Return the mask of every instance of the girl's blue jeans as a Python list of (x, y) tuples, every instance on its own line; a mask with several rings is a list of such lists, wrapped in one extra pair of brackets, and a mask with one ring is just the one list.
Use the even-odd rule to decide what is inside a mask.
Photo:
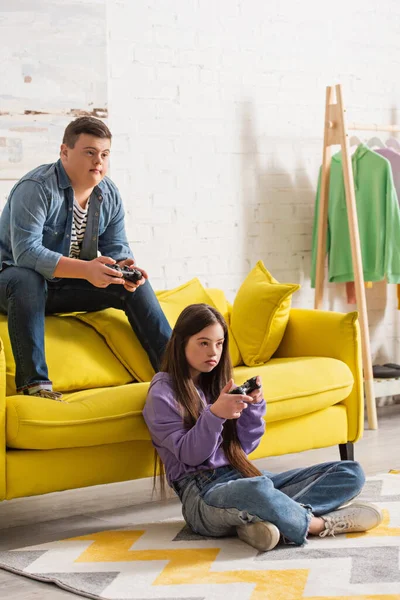
[(336, 509), (359, 494), (365, 482), (365, 476), (361, 466), (356, 461), (337, 461), (324, 463), (306, 468), (299, 468), (277, 474), (264, 471), (262, 476), (247, 478), (230, 466), (201, 471), (174, 482), (173, 486), (181, 500), (184, 519), (193, 531), (205, 536), (221, 537), (235, 534), (235, 527), (259, 521), (268, 521), (276, 525), (283, 537), (296, 545), (302, 545), (306, 541), (311, 516), (322, 516)]

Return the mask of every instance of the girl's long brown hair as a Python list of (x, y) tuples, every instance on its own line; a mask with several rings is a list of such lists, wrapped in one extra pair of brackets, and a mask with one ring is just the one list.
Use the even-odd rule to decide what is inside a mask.
[[(186, 346), (190, 337), (198, 333), (208, 326), (218, 323), (224, 330), (224, 342), (220, 360), (217, 366), (210, 372), (200, 374), (199, 384), (207, 398), (212, 398), (214, 403), (218, 398), (222, 389), (232, 377), (232, 367), (228, 350), (228, 327), (222, 315), (214, 308), (205, 304), (193, 304), (183, 310), (177, 321), (166, 349), (161, 371), (166, 372), (171, 376), (177, 402), (181, 405), (184, 422), (188, 430), (193, 427), (200, 415), (202, 405), (199, 396), (192, 379), (185, 353)], [(229, 419), (224, 422), (222, 435), (223, 441), (222, 446), (229, 463), (246, 477), (261, 476), (260, 471), (250, 462), (242, 448), (237, 434), (236, 419)], [(156, 472), (160, 474), (161, 495), (165, 497), (165, 471), (161, 460), (156, 452), (154, 479), (154, 485), (156, 481)]]

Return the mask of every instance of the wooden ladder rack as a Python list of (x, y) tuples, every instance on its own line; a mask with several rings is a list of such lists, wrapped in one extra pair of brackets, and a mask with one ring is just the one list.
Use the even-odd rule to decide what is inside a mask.
[(328, 217), (329, 181), (332, 154), (331, 145), (341, 145), (343, 172), (353, 268), (354, 274), (355, 292), (360, 324), (365, 394), (367, 407), (368, 425), (371, 430), (378, 428), (370, 343), (361, 251), (351, 157), (347, 130), (400, 132), (400, 128), (392, 125), (380, 125), (352, 123), (346, 126), (345, 111), (343, 102), (341, 85), (336, 85), (336, 103), (334, 99), (334, 87), (326, 87), (326, 101), (320, 200), (318, 228), (315, 297), (314, 307), (321, 310), (323, 299)]

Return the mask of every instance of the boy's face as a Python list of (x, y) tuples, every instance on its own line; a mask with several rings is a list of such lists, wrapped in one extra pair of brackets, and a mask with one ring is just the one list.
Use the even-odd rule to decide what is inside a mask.
[(64, 167), (73, 185), (78, 187), (87, 188), (92, 188), (102, 180), (108, 171), (111, 145), (111, 140), (97, 137), (86, 134), (80, 134), (76, 142), (74, 148), (70, 148), (65, 144), (61, 144), (61, 159)]

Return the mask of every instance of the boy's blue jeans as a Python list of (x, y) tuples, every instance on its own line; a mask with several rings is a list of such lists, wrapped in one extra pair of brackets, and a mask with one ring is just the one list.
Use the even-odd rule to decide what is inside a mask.
[(18, 392), (51, 387), (45, 356), (44, 337), (45, 314), (49, 314), (80, 311), (96, 311), (111, 307), (124, 310), (131, 326), (148, 355), (154, 370), (158, 371), (165, 348), (171, 334), (171, 329), (149, 282), (137, 288), (135, 292), (129, 292), (121, 285), (111, 285), (106, 288), (97, 288), (84, 279), (61, 279), (54, 281), (47, 281), (42, 275), (31, 269), (10, 266), (0, 272), (0, 312), (7, 314), (9, 334), (16, 365), (16, 387)]
[(301, 545), (305, 543), (311, 516), (322, 516), (335, 509), (359, 494), (365, 482), (365, 475), (359, 463), (352, 461), (337, 461), (324, 463), (306, 468), (298, 468), (278, 474), (263, 471), (263, 476), (246, 478), (230, 466), (221, 467), (214, 470), (200, 471), (173, 483), (173, 487), (181, 499), (183, 515), (187, 523), (195, 532), (205, 536), (219, 537), (233, 535), (237, 526), (259, 521), (268, 521), (276, 525), (283, 537), (297, 545)]

